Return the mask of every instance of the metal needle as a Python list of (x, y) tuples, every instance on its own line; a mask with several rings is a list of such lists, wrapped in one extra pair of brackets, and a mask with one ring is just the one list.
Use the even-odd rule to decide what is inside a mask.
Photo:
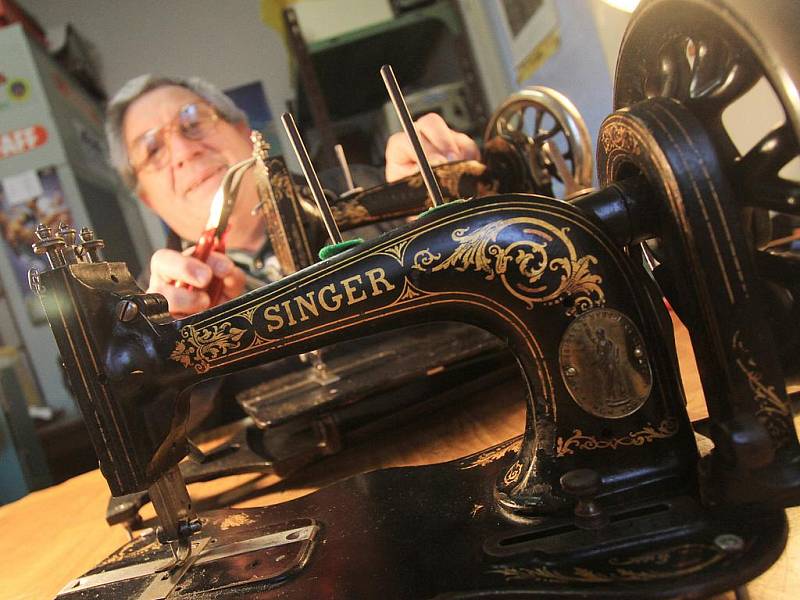
[(380, 71), (391, 100), (399, 118), (402, 126), (413, 147), (423, 180), (430, 196), (433, 206), (440, 206), (443, 202), (442, 194), (437, 181), (425, 154), (411, 116), (403, 96), (400, 90), (392, 69), (391, 65), (384, 65)]
[(287, 112), (282, 114), (281, 119), (293, 149), (301, 165), (302, 170), (307, 181), (329, 236), (335, 244), (341, 243), (343, 239), (332, 213), (318, 178), (294, 120), (291, 114)]
[(335, 152), (344, 176), (347, 188), (347, 191), (353, 191), (355, 188), (351, 173), (343, 148), (341, 144), (336, 144), (334, 147)]

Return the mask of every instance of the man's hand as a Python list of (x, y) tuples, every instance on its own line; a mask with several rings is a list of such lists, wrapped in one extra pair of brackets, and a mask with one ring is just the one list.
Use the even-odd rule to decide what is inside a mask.
[[(245, 273), (223, 254), (212, 252), (209, 256), (207, 263), (191, 257), (192, 247), (182, 253), (167, 249), (158, 250), (152, 256), (150, 265), (151, 273), (147, 293), (159, 293), (165, 296), (169, 304), (170, 313), (177, 318), (198, 312), (210, 308), (210, 298), (204, 290), (214, 275), (224, 280), (221, 303), (243, 294), (245, 282)], [(190, 285), (191, 289), (177, 284)]]
[[(434, 113), (430, 113), (423, 116), (416, 121), (416, 127), (424, 150), (429, 161), (433, 165), (460, 160), (479, 159), (480, 155), (477, 145), (470, 137), (462, 133), (450, 129), (442, 117)], [(385, 174), (387, 182), (391, 182), (415, 173), (419, 170), (413, 148), (404, 132), (394, 133), (389, 139), (386, 148), (386, 165)]]

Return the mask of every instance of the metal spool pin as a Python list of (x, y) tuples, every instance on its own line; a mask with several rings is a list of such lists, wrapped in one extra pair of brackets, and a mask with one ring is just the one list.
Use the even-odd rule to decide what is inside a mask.
[(413, 147), (422, 177), (433, 205), (438, 206), (443, 204), (442, 194), (433, 171), (425, 154), (411, 116), (392, 69), (390, 65), (381, 66), (380, 72), (385, 84), (391, 100), (403, 128)]
[(312, 164), (308, 153), (292, 115), (287, 112), (282, 114), (281, 120), (293, 149), (300, 163), (301, 167), (321, 216), (327, 232), (333, 243), (337, 244), (343, 241), (342, 235), (334, 218), (315, 170)]
[(351, 192), (355, 190), (355, 187), (351, 172), (343, 148), (341, 144), (335, 144), (334, 150), (340, 165), (347, 187), (347, 192)]

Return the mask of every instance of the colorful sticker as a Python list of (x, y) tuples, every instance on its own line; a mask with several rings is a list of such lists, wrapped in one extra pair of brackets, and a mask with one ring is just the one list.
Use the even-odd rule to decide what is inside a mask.
[(0, 72), (0, 109), (9, 108), (15, 103), (23, 102), (28, 100), (30, 96), (31, 87), (28, 80), (20, 77), (9, 77), (4, 73)]
[(41, 223), (53, 229), (57, 229), (60, 223), (71, 223), (72, 219), (56, 167), (51, 166), (20, 174), (0, 180), (0, 231), (6, 247), (6, 253), (13, 265), (23, 296), (30, 296), (30, 288), (27, 281), (28, 270), (33, 267), (41, 270), (46, 267), (46, 260), (33, 252), (32, 245), (37, 239), (35, 233), (36, 227)]
[(25, 153), (46, 143), (49, 137), (46, 129), (40, 125), (31, 126), (14, 130), (4, 133), (0, 133), (0, 159)]

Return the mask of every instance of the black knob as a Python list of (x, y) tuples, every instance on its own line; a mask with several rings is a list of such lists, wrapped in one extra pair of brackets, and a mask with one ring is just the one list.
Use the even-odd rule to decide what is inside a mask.
[(574, 510), (576, 526), (585, 529), (600, 529), (608, 523), (608, 518), (600, 506), (595, 500), (595, 496), (600, 492), (602, 482), (599, 474), (591, 469), (574, 469), (564, 474), (560, 480), (563, 491), (570, 496), (575, 496), (577, 500)]

